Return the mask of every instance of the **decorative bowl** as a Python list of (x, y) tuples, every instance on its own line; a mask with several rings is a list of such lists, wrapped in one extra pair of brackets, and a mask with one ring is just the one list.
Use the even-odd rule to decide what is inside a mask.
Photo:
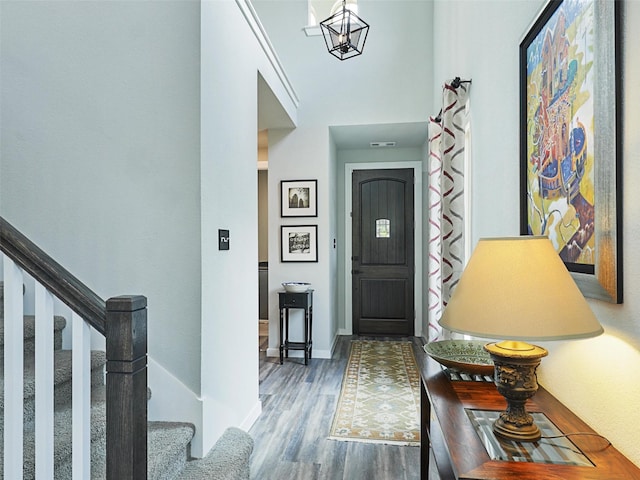
[(482, 348), (488, 341), (462, 340), (443, 340), (425, 344), (423, 348), (428, 355), (441, 364), (453, 370), (471, 374), (493, 376), (494, 366), (489, 353)]
[(282, 285), (286, 292), (293, 293), (302, 293), (307, 291), (311, 287), (311, 283), (301, 282), (283, 282)]

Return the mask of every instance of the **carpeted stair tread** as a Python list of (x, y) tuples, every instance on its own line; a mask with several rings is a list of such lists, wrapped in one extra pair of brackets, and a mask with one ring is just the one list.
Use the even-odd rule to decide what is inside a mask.
[[(55, 388), (62, 384), (70, 381), (72, 377), (72, 350), (59, 350), (54, 352), (54, 384)], [(26, 399), (35, 396), (35, 363), (34, 359), (26, 359), (24, 363), (24, 398)], [(102, 368), (106, 363), (106, 356), (104, 351), (91, 351), (91, 370), (95, 371)], [(0, 385), (4, 385), (4, 365), (0, 365)], [(0, 389), (0, 407), (4, 408), (4, 389)]]
[[(35, 315), (24, 315), (24, 339), (35, 337)], [(53, 318), (53, 325), (54, 331), (61, 331), (65, 328), (66, 324), (66, 320), (64, 316), (55, 315)], [(4, 317), (0, 315), (0, 346), (4, 346)]]
[[(195, 432), (195, 427), (190, 423), (167, 422), (148, 422), (148, 457), (147, 476), (148, 480), (168, 480), (175, 479), (178, 473), (182, 471), (187, 461), (189, 446)], [(91, 480), (97, 480), (106, 479), (105, 440), (104, 435), (92, 441), (91, 466)], [(57, 478), (71, 478), (71, 463), (70, 461), (57, 471)]]
[(249, 461), (254, 445), (253, 439), (242, 430), (234, 427), (227, 429), (207, 456), (201, 459), (189, 461), (182, 473), (177, 476), (175, 480), (204, 480), (208, 479), (225, 480), (234, 480), (240, 478), (248, 478), (249, 472)]
[(149, 422), (148, 437), (148, 480), (167, 480), (174, 479), (184, 468), (190, 454), (190, 443), (195, 433), (195, 426), (189, 423), (169, 422)]
[[(54, 355), (54, 374), (55, 406), (59, 407), (71, 402), (72, 384), (72, 352), (68, 350), (55, 350)], [(26, 358), (24, 364), (25, 375), (23, 379), (24, 385), (24, 423), (25, 429), (33, 428), (35, 413), (35, 367), (33, 358)], [(106, 354), (101, 351), (91, 351), (91, 385), (95, 387), (104, 383), (104, 366), (106, 362)], [(0, 387), (0, 417), (4, 416), (4, 388)], [(4, 367), (0, 364), (0, 385), (4, 385)], [(4, 422), (0, 422), (0, 432), (4, 431)]]
[[(72, 431), (72, 409), (70, 403), (54, 408), (54, 459), (55, 479), (70, 479), (72, 449), (71, 445)], [(92, 394), (90, 436), (92, 444), (105, 436), (106, 428), (106, 407), (104, 391), (104, 385), (93, 389)], [(24, 465), (23, 472), (25, 480), (35, 478), (35, 432), (33, 428), (24, 430)], [(2, 462), (0, 462), (0, 476), (2, 472)], [(0, 451), (0, 460), (2, 457), (2, 451)], [(67, 469), (70, 474), (67, 476)]]
[[(25, 344), (24, 349), (25, 353), (33, 352), (35, 344), (35, 315), (24, 315), (24, 334)], [(0, 354), (4, 357), (4, 282), (0, 280)], [(54, 315), (53, 323), (55, 348), (60, 350), (61, 346), (61, 333), (66, 325), (66, 319), (62, 316)], [(25, 289), (23, 285), (23, 293)]]
[[(23, 335), (24, 339), (24, 348), (25, 355), (34, 353), (35, 347), (35, 316), (31, 315), (24, 315), (24, 331)], [(54, 336), (54, 349), (60, 349), (62, 345), (62, 338), (61, 334), (66, 325), (66, 320), (64, 317), (55, 315), (53, 320)], [(2, 355), (1, 360), (4, 356), (4, 318), (0, 315), (0, 354)]]

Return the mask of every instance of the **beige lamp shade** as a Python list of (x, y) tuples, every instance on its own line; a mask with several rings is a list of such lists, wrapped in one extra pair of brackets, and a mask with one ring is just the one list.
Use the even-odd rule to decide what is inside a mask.
[(451, 331), (485, 338), (542, 341), (593, 337), (603, 333), (603, 329), (548, 238), (537, 236), (523, 236), (510, 238), (480, 239), (439, 322), (441, 326)]

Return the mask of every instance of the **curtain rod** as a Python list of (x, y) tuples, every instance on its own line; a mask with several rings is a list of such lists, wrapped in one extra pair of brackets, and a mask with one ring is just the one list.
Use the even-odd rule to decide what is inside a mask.
[(453, 81), (452, 80), (451, 85), (453, 88), (457, 88), (463, 83), (472, 83), (472, 80), (461, 80), (460, 77), (455, 77)]
[[(455, 89), (457, 89), (463, 83), (472, 83), (471, 79), (467, 80), (463, 80), (462, 81), (460, 77), (455, 77), (452, 81), (450, 85)], [(434, 120), (437, 123), (441, 123), (442, 109), (440, 109), (440, 111)]]

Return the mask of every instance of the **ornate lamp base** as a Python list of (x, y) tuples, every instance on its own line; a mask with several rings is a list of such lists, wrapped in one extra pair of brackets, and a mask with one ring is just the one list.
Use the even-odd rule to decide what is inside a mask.
[(494, 423), (493, 430), (496, 435), (511, 440), (522, 442), (532, 442), (540, 439), (541, 434), (531, 415), (526, 411), (525, 404), (528, 399), (534, 396), (538, 388), (536, 370), (542, 358), (549, 353), (544, 348), (523, 342), (513, 341), (504, 341), (497, 343), (488, 343), (484, 348), (489, 352), (494, 363), (494, 381), (498, 391), (507, 401), (507, 408)]

